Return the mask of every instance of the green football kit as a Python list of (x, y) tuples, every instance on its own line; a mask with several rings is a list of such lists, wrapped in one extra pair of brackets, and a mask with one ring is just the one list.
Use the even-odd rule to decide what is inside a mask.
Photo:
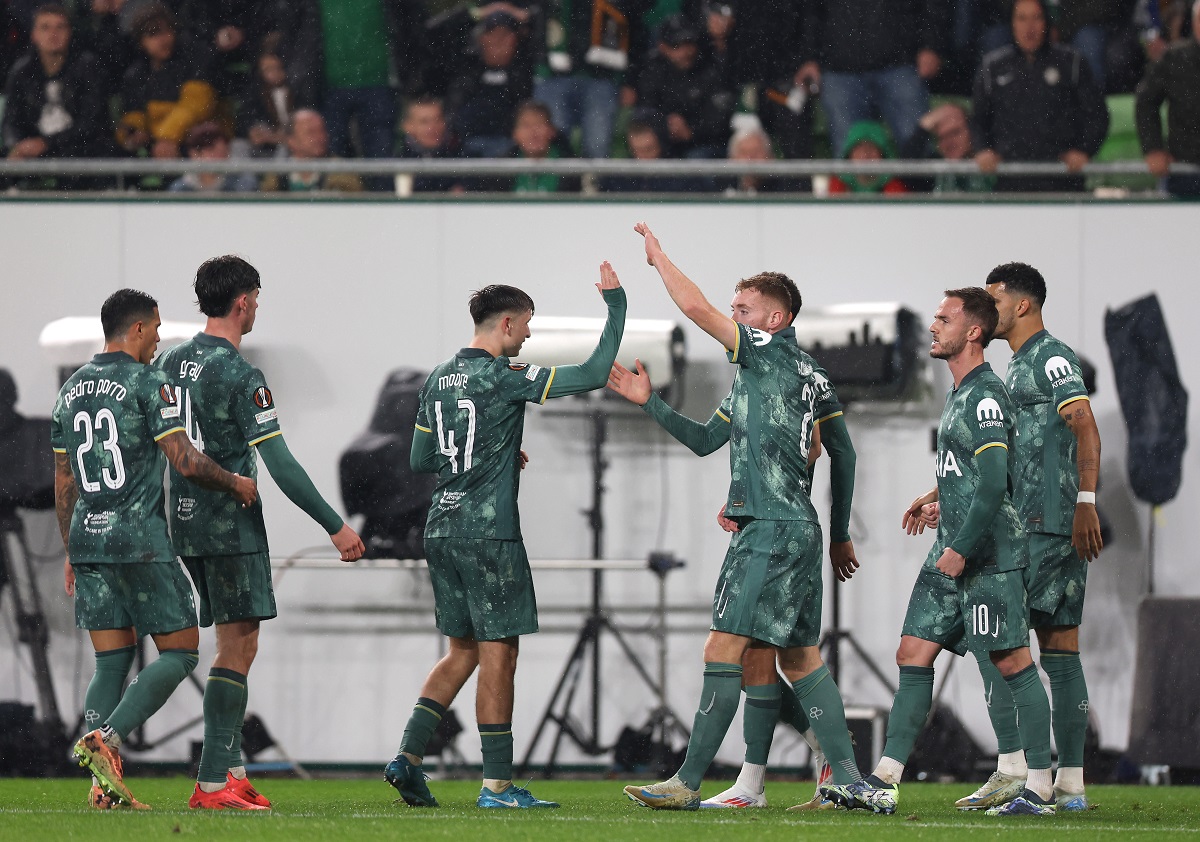
[(1078, 626), (1081, 621), (1089, 561), (1079, 558), (1070, 542), (1079, 483), (1076, 438), (1059, 413), (1075, 402), (1089, 400), (1078, 359), (1069, 347), (1043, 330), (1030, 337), (1013, 356), (1007, 371), (1007, 386), (1016, 411), (1017, 433), (1014, 438), (1013, 501), (1030, 542), (1029, 602), (1033, 626)]
[[(1005, 387), (986, 362), (969, 372), (949, 394), (939, 424), (935, 465), (940, 506), (937, 545), (952, 548), (966, 558), (965, 570), (955, 581), (966, 647), (975, 653), (1000, 650), (1029, 645), (1025, 579), (1028, 562), (1026, 541), (1007, 491), (1010, 443), (1014, 435), (1015, 412)], [(906, 617), (905, 629), (945, 624), (945, 617)], [(941, 574), (935, 566), (940, 554), (930, 553), (926, 560), (924, 577)], [(957, 652), (963, 648), (959, 642), (946, 637), (947, 648)]]
[(183, 430), (178, 404), (164, 376), (122, 352), (100, 353), (71, 376), (61, 389), (52, 414), (51, 442), (54, 452), (68, 455), (79, 496), (72, 515), (69, 536), (69, 554), (76, 577), (75, 618), (79, 628), (96, 630), (134, 627), (139, 635), (164, 633), (196, 626), (196, 613), (189, 585), (172, 550), (164, 514), (163, 474), (166, 462), (156, 442)]
[[(271, 582), (269, 552), (261, 499), (244, 509), (231, 496), (201, 487), (172, 470), (171, 479), (171, 536), (200, 596), (200, 620), (202, 626), (248, 619), (270, 619), (277, 615)], [(163, 352), (154, 363), (172, 383), (185, 429), (194, 446), (227, 470), (258, 480), (257, 460), (252, 447), (280, 434), (277, 410), (263, 374), (247, 362), (228, 340), (202, 333)]]
[[(678, 440), (700, 455), (707, 455), (729, 441), (731, 480), (724, 515), (739, 522), (739, 531), (733, 534), (714, 594), (712, 628), (784, 647), (815, 645), (821, 629), (821, 528), (810, 498), (808, 452), (817, 415), (816, 362), (797, 346), (792, 326), (773, 334), (738, 324), (735, 347), (727, 351), (728, 360), (738, 367), (732, 390), (705, 425), (677, 413), (655, 394), (644, 406), (645, 411)], [(824, 408), (830, 416), (841, 410), (835, 397)]]
[(535, 593), (522, 536), (517, 500), (520, 474), (520, 450), (527, 403), (543, 404), (546, 400), (601, 388), (606, 381), (623, 334), (626, 302), (623, 288), (602, 291), (609, 312), (599, 343), (587, 361), (579, 365), (548, 367), (514, 362), (478, 348), (465, 348), (433, 369), (420, 392), (411, 462), (414, 470), (438, 473), (425, 531), (425, 549), (434, 592), (437, 628), (448, 636), (493, 641), (538, 631)]

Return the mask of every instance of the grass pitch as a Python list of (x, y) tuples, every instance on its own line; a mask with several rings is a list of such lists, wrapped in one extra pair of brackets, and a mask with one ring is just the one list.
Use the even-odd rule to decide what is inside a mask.
[[(474, 806), (478, 782), (433, 780), (430, 785), (443, 807), (419, 810), (393, 803), (394, 791), (382, 780), (257, 780), (276, 807), (269, 813), (192, 812), (185, 805), (194, 784), (182, 778), (129, 779), (136, 797), (154, 806), (153, 812), (97, 812), (85, 807), (88, 779), (7, 779), (0, 781), (0, 839), (28, 841), (82, 839), (106, 842), (179, 839), (295, 842), (303, 839), (337, 840), (503, 840), (507, 842), (613, 842), (620, 839), (683, 842), (718, 839), (722, 842), (765, 842), (818, 837), (823, 840), (959, 840), (965, 837), (1010, 840), (1088, 840), (1125, 833), (1129, 842), (1200, 839), (1200, 788), (1090, 786), (1091, 810), (1043, 819), (1028, 817), (1008, 820), (955, 811), (952, 801), (970, 791), (970, 785), (902, 784), (899, 813), (889, 817), (862, 812), (787, 813), (784, 808), (812, 796), (812, 783), (768, 784), (768, 810), (704, 810), (690, 813), (651, 811), (626, 799), (622, 784), (647, 781), (533, 781), (534, 794), (563, 803), (559, 810), (480, 810)], [(712, 795), (724, 788), (721, 782), (707, 782), (703, 794)]]

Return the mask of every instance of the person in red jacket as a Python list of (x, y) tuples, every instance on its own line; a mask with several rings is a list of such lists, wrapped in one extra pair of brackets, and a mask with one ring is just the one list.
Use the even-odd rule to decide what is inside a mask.
[[(841, 158), (853, 161), (870, 161), (896, 158), (895, 151), (885, 125), (871, 121), (860, 121), (850, 127), (841, 151)], [(908, 193), (907, 189), (901, 181), (886, 174), (847, 174), (830, 178), (829, 194), (868, 193), (897, 194)]]

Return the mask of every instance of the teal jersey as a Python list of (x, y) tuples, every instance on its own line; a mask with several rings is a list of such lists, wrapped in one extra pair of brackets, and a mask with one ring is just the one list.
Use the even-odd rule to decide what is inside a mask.
[(788, 327), (774, 335), (739, 324), (734, 348), (728, 350), (729, 361), (738, 366), (732, 391), (723, 408), (730, 420), (730, 452), (731, 480), (725, 512), (728, 517), (751, 517), (760, 519), (818, 521), (817, 515), (809, 497), (808, 455), (815, 420), (818, 385), (813, 377), (818, 365), (796, 344), (794, 328)]
[(517, 501), (519, 485), (519, 453), (523, 432), (526, 402), (545, 403), (554, 379), (555, 368), (511, 363), (506, 356), (493, 357), (483, 349), (465, 348), (433, 370), (420, 392), (416, 429), (435, 436), (440, 463), (425, 532), (426, 539), (452, 537), (518, 540), (522, 539)]
[[(257, 479), (257, 458), (252, 448), (267, 439), (281, 434), (276, 407), (262, 372), (248, 363), (228, 340), (203, 333), (162, 353), (155, 363), (172, 384), (188, 435), (195, 447), (227, 471)], [(261, 500), (245, 509), (228, 493), (202, 488), (172, 470), (171, 479), (171, 533), (176, 551), (183, 557), (269, 553)]]
[(1027, 531), (1067, 536), (1071, 534), (1079, 482), (1077, 462), (1077, 440), (1059, 413), (1072, 402), (1089, 400), (1078, 359), (1069, 347), (1043, 330), (1029, 338), (1013, 356), (1007, 371), (1007, 386), (1016, 410), (1016, 430), (1012, 467), (1014, 504)]
[(178, 401), (162, 373), (136, 361), (124, 352), (100, 353), (80, 369), (62, 386), (52, 414), (51, 443), (54, 451), (68, 456), (79, 496), (72, 515), (69, 536), (69, 553), (72, 564), (171, 562), (175, 557), (168, 537), (163, 484), (166, 460), (156, 442), (183, 429)]
[[(940, 506), (938, 542), (943, 547), (951, 546), (965, 524), (980, 478), (978, 456), (990, 448), (1003, 448), (1011, 461), (1015, 411), (1003, 383), (987, 363), (982, 363), (965, 376), (957, 388), (950, 391), (941, 417), (937, 437), (936, 475)], [(1007, 491), (999, 508), (980, 540), (966, 556), (968, 574), (987, 568), (1007, 571), (1026, 566), (1026, 554), (1019, 551), (1017, 544), (1022, 540), (1019, 521)]]

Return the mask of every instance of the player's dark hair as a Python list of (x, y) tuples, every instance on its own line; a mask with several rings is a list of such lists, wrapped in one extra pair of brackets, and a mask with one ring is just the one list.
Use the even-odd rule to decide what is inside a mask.
[(734, 290), (740, 292), (747, 289), (753, 289), (763, 295), (772, 299), (784, 307), (790, 314), (789, 324), (794, 320), (802, 306), (802, 297), (795, 282), (783, 273), (767, 271), (739, 281)]
[(1019, 262), (1011, 262), (996, 267), (987, 275), (986, 285), (1005, 283), (1006, 290), (1019, 293), (1034, 300), (1039, 310), (1045, 303), (1047, 290), (1045, 281), (1040, 272), (1030, 265)]
[(959, 289), (945, 290), (944, 295), (949, 298), (959, 298), (963, 303), (963, 312), (971, 323), (980, 326), (982, 333), (982, 347), (986, 348), (992, 339), (998, 323), (999, 315), (995, 301), (989, 293), (983, 287), (968, 287)]
[(194, 286), (198, 305), (202, 313), (207, 316), (219, 318), (229, 314), (238, 296), (261, 288), (260, 276), (257, 270), (245, 260), (235, 255), (226, 255), (207, 260), (197, 270)]
[(469, 302), (469, 308), (474, 324), (480, 326), (495, 316), (505, 313), (516, 312), (521, 313), (534, 310), (534, 302), (528, 294), (518, 288), (507, 285), (490, 285), (472, 293)]
[(101, 308), (101, 322), (106, 342), (120, 340), (135, 322), (151, 318), (159, 303), (153, 297), (141, 291), (127, 288), (116, 291), (107, 298)]

